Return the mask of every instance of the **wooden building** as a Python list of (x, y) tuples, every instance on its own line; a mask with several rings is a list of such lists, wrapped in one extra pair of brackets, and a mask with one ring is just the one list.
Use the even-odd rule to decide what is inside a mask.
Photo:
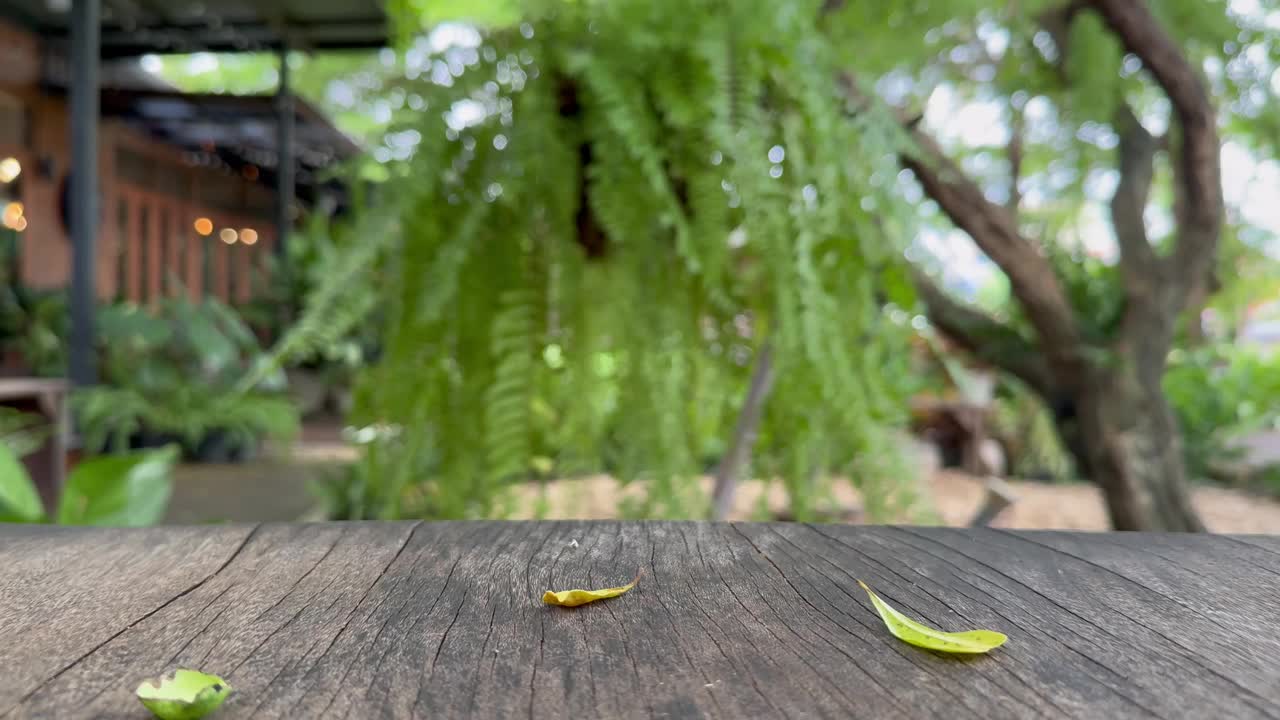
[[(196, 298), (206, 294), (234, 303), (249, 301), (264, 280), (266, 263), (276, 243), (276, 168), (279, 156), (276, 134), (276, 96), (184, 95), (141, 70), (134, 58), (102, 65), (98, 159), (99, 193), (95, 277), (97, 298), (149, 302), (170, 293), (185, 292)], [(45, 46), (39, 35), (0, 20), (0, 236), (5, 235), (11, 278), (34, 289), (64, 288), (71, 281), (72, 259), (68, 204), (71, 168), (66, 62), (55, 46)], [(297, 207), (304, 209), (342, 189), (322, 180), (323, 170), (356, 154), (359, 148), (305, 102), (292, 97), (295, 128), (292, 150)]]
[[(208, 138), (190, 149), (182, 141), (208, 134), (218, 123), (187, 122), (185, 134), (166, 135), (167, 130), (194, 119), (165, 111), (155, 96), (114, 118), (102, 88), (112, 89), (113, 62), (151, 54), (273, 52), (279, 56), (279, 79), (275, 96), (274, 133), (277, 163), (273, 184), (276, 192), (274, 236), (284, 236), (292, 227), (304, 168), (297, 163), (302, 116), (313, 116), (291, 96), (287, 58), (291, 50), (307, 52), (384, 47), (388, 34), (384, 0), (166, 0), (0, 0), (0, 18), (8, 23), (1, 38), (0, 87), (9, 106), (17, 105), (18, 134), (11, 133), (9, 145), (32, 156), (38, 183), (31, 201), (34, 208), (48, 208), (56, 195), (70, 245), (30, 248), (25, 236), (19, 246), (27, 251), (20, 265), (32, 281), (57, 284), (65, 271), (44, 269), (46, 261), (70, 260), (68, 289), (70, 325), (69, 377), (77, 387), (96, 383), (94, 305), (118, 286), (148, 293), (155, 289), (155, 264), (175, 266), (185, 279), (208, 278), (210, 287), (234, 296), (244, 292), (231, 282), (236, 267), (254, 268), (254, 251), (234, 252), (274, 242), (252, 225), (253, 169), (263, 178), (263, 167), (242, 149)], [(217, 170), (238, 170), (245, 185), (243, 205), (223, 208), (203, 194), (205, 175), (193, 174), (196, 162), (172, 177), (174, 189), (161, 205), (169, 210), (147, 210), (144, 229), (137, 201), (156, 208), (156, 188), (134, 182), (130, 193), (120, 194), (112, 187), (130, 176), (114, 151), (136, 141), (119, 140), (116, 119), (122, 127), (152, 126), (140, 134), (180, 152), (159, 167), (182, 168), (184, 151), (218, 156)], [(186, 235), (184, 221), (203, 239), (206, 218), (219, 238), (239, 238), (247, 226), (255, 245), (221, 250)], [(48, 103), (61, 108), (64, 127), (32, 125), (26, 120), (53, 117), (30, 110)], [(31, 232), (39, 216), (27, 215), (24, 203), (22, 218), (10, 217), (16, 231)], [(58, 147), (69, 150), (69, 173), (57, 164)], [(221, 124), (222, 128), (250, 125), (235, 115)], [(109, 234), (123, 253), (106, 254)], [(242, 137), (258, 147), (271, 141), (268, 137)], [(207, 274), (191, 269), (203, 266), (206, 256), (215, 270)], [(147, 254), (130, 255), (134, 236)], [(160, 272), (159, 288), (164, 291), (166, 273)], [(152, 168), (156, 177), (167, 178), (166, 171)], [(169, 100), (178, 101), (180, 93), (168, 92)]]

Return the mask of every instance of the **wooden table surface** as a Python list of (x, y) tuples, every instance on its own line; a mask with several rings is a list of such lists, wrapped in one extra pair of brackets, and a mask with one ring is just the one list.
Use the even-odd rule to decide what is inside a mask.
[[(528, 522), (231, 525), (130, 530), (0, 526), (0, 718), (147, 718), (133, 692), (141, 679), (179, 666), (222, 675), (235, 691), (211, 718), (780, 718), (1059, 717), (1280, 718), (1280, 537), (1097, 534), (785, 524)], [(988, 628), (1008, 634), (1008, 644), (985, 656), (957, 659), (908, 646), (890, 635), (855, 581), (862, 578), (898, 609), (945, 630)], [(542, 591), (620, 585), (644, 569), (638, 587), (618, 598), (570, 609), (543, 605)]]

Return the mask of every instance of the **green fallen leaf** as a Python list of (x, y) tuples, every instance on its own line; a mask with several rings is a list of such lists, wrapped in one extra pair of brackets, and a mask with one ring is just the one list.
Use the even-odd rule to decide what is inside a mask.
[(998, 632), (987, 630), (975, 630), (963, 632), (946, 632), (934, 629), (912, 620), (890, 606), (881, 599), (862, 581), (858, 580), (859, 585), (866, 591), (876, 609), (893, 635), (910, 644), (923, 648), (952, 653), (985, 653), (1004, 644), (1008, 636)]
[(140, 700), (154, 715), (162, 720), (198, 720), (220, 706), (233, 689), (220, 677), (192, 670), (178, 669), (173, 673), (158, 679), (147, 679), (135, 691)]

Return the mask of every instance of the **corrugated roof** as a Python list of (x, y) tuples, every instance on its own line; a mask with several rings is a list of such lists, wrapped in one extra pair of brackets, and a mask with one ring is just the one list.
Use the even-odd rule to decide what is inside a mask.
[[(300, 50), (321, 50), (374, 48), (386, 45), (388, 36), (385, 0), (102, 0), (102, 57), (106, 59), (144, 55), (199, 52), (239, 52), (277, 49), (285, 44)], [(53, 42), (65, 42), (69, 33), (71, 0), (0, 0), (0, 14)]]
[[(193, 151), (214, 147), (228, 151), (244, 158), (245, 162), (267, 169), (277, 164), (275, 95), (197, 94), (159, 91), (105, 89), (100, 97), (103, 117), (120, 117), (134, 122), (171, 142)], [(309, 104), (295, 96), (293, 100), (295, 112), (294, 155), (302, 172), (324, 168), (360, 153), (358, 146)]]
[[(279, 160), (276, 130), (276, 97), (268, 95), (228, 95), (139, 90), (104, 89), (101, 96), (102, 116), (117, 118), (162, 141), (184, 149), (195, 164), (222, 164), (238, 172), (252, 165), (254, 178), (271, 186)], [(294, 97), (295, 123), (293, 153), (299, 195), (308, 198), (316, 185), (327, 185), (323, 174), (326, 169), (359, 153), (360, 148), (321, 114), (300, 98)]]

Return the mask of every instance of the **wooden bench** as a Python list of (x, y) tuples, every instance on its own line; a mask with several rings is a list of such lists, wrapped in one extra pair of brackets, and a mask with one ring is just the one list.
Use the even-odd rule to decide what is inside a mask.
[(68, 381), (61, 379), (18, 377), (14, 378), (0, 378), (0, 405), (43, 416), (51, 429), (41, 448), (22, 460), (36, 485), (47, 512), (53, 513), (67, 473), (67, 454), (70, 444), (70, 417), (67, 409)]
[[(146, 718), (133, 693), (141, 678), (179, 666), (224, 676), (235, 691), (212, 718), (805, 718), (1129, 718), (1280, 718), (1280, 537), (1252, 536), (1074, 533), (833, 525), (600, 522), (236, 524), (130, 530), (0, 526), (0, 718)], [(1008, 634), (1008, 643), (988, 655), (959, 658), (910, 647), (890, 635), (855, 581), (862, 579), (898, 609), (944, 630), (990, 628)], [(631, 579), (643, 569), (638, 587), (620, 597), (567, 610), (542, 604), (542, 591), (613, 586)]]

